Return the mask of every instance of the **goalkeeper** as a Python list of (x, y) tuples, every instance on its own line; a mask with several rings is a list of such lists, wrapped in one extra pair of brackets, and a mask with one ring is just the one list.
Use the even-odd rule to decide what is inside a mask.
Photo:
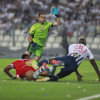
[(34, 53), (34, 57), (33, 62), (35, 64), (37, 64), (38, 60), (39, 61), (43, 51), (46, 39), (48, 35), (48, 32), (50, 28), (51, 27), (60, 25), (60, 18), (58, 10), (58, 8), (54, 7), (52, 8), (52, 12), (50, 13), (55, 14), (56, 18), (57, 18), (55, 22), (47, 22), (46, 19), (46, 14), (44, 12), (40, 12), (38, 16), (38, 23), (35, 23), (31, 28), (29, 32), (28, 37), (29, 45), (26, 51), (25, 50), (25, 54), (32, 55), (30, 54)]

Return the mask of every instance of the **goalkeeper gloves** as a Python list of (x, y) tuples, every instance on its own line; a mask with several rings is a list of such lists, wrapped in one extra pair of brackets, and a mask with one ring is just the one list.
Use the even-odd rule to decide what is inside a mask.
[(59, 17), (59, 15), (58, 8), (54, 7), (52, 7), (51, 12), (52, 10), (51, 14), (53, 14), (57, 17)]
[(34, 49), (37, 49), (39, 43), (34, 43), (33, 41), (29, 42), (31, 43)]

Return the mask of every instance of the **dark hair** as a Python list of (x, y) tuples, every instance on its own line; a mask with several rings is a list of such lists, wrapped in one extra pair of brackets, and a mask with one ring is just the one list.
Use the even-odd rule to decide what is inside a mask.
[(82, 38), (79, 38), (79, 43), (86, 45), (86, 39), (84, 37), (80, 37)]
[(39, 18), (41, 14), (45, 14), (45, 12), (39, 12), (38, 16)]
[(26, 59), (24, 58), (29, 57), (29, 55), (25, 54), (23, 54), (21, 58), (22, 59)]

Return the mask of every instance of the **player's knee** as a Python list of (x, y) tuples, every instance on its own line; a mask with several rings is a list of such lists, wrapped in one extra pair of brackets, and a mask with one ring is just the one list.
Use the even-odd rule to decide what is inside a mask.
[(34, 56), (34, 61), (38, 62), (40, 59), (40, 57), (36, 56)]

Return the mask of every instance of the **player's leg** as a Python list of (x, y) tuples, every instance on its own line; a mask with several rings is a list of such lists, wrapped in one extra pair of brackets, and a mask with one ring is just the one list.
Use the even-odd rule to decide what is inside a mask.
[(38, 60), (39, 61), (43, 51), (43, 48), (45, 47), (39, 46), (37, 48), (33, 48), (32, 44), (30, 42), (29, 45), (26, 51), (25, 50), (25, 54), (32, 55), (30, 54), (34, 53), (33, 63), (36, 64), (37, 64)]
[(45, 71), (45, 69), (43, 67), (36, 70), (37, 71), (33, 70), (30, 70), (26, 72), (25, 73), (25, 79), (28, 80), (34, 80), (35, 81), (38, 77), (38, 75), (39, 77), (41, 73)]
[(25, 66), (27, 67), (24, 67), (21, 71), (20, 75), (22, 76), (27, 80), (34, 80), (35, 81), (38, 77), (38, 76), (46, 69), (42, 67), (37, 69), (36, 71), (33, 67)]
[(61, 71), (54, 76), (50, 77), (50, 81), (57, 81), (57, 80), (67, 76), (71, 74), (71, 73), (75, 71), (74, 69), (71, 69), (71, 67), (65, 67), (67, 68), (62, 68)]
[(39, 67), (42, 66), (43, 63), (55, 65), (53, 66), (64, 66), (64, 63), (62, 58), (65, 58), (63, 57), (56, 57), (54, 58), (41, 60), (38, 64)]
[(44, 71), (40, 74), (40, 76), (49, 77), (50, 75), (48, 72)]
[[(52, 67), (50, 67), (50, 74), (51, 76), (54, 75), (55, 71), (56, 71), (56, 67), (59, 66), (60, 66), (64, 65), (64, 61), (62, 64), (62, 57), (57, 58), (59, 57), (56, 58), (46, 59), (45, 59), (39, 62), (38, 65), (39, 67), (43, 65), (43, 63), (50, 64), (52, 64)], [(44, 76), (45, 76), (44, 72), (42, 75), (44, 74)]]
[(48, 67), (44, 65), (41, 67), (40, 67), (34, 72), (33, 76), (36, 80), (38, 77), (39, 76), (44, 74), (45, 76), (49, 76), (50, 75), (50, 71)]
[(40, 59), (40, 57), (38, 56), (34, 56), (33, 61), (34, 64), (38, 64), (37, 63)]
[(43, 63), (49, 64), (49, 59), (43, 59), (45, 60), (41, 60), (40, 63), (39, 61), (37, 65), (40, 67), (44, 64)]
[(59, 78), (59, 79), (69, 75), (77, 69), (77, 65), (76, 67), (74, 64), (71, 65), (64, 68), (62, 68), (60, 72), (56, 74)]
[(48, 68), (46, 63), (43, 63), (42, 68), (43, 66), (46, 67), (46, 71), (43, 71), (41, 74), (41, 76), (49, 77), (54, 75), (54, 74), (56, 70), (56, 66), (51, 66), (53, 67)]
[(73, 57), (65, 56), (67, 57), (62, 58), (58, 58), (58, 59), (63, 61), (65, 64), (65, 68), (62, 68), (60, 72), (54, 76), (52, 77), (50, 77), (50, 81), (57, 81), (59, 79), (69, 75), (73, 72), (78, 68), (78, 66), (76, 62)]
[(33, 63), (36, 64), (38, 64), (36, 63), (40, 60), (44, 47), (42, 46), (38, 46), (34, 51), (34, 56)]
[(28, 51), (25, 51), (25, 55), (26, 54), (30, 56), (32, 54)]
[(46, 79), (46, 78), (38, 80), (41, 81), (57, 81), (59, 79), (69, 75), (73, 72), (78, 68), (78, 66), (74, 58), (72, 57), (66, 56), (64, 57), (58, 57), (54, 59), (57, 60), (64, 62), (65, 65), (64, 68), (62, 68), (60, 72), (54, 76), (52, 76)]

